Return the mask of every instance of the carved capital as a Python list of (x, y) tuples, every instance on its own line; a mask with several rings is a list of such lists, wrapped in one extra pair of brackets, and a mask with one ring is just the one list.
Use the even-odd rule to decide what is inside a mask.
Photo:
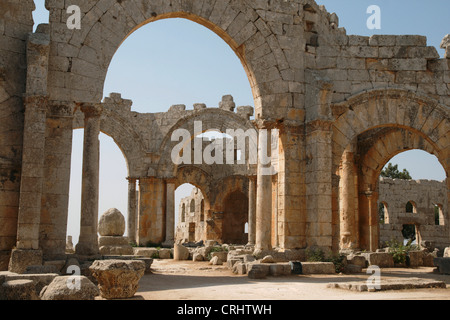
[(85, 118), (101, 117), (103, 110), (103, 105), (100, 103), (77, 103), (77, 105), (84, 114)]
[(75, 109), (76, 106), (74, 102), (62, 101), (50, 101), (47, 107), (47, 112), (48, 116), (52, 117), (65, 118), (73, 118)]

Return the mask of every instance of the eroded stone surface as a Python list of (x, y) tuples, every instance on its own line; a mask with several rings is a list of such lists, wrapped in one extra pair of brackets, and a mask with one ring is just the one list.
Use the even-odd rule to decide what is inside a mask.
[(98, 260), (93, 263), (89, 269), (92, 271), (92, 275), (97, 279), (101, 297), (108, 299), (124, 299), (133, 297), (138, 289), (139, 281), (144, 274), (146, 267), (144, 261), (132, 260)]

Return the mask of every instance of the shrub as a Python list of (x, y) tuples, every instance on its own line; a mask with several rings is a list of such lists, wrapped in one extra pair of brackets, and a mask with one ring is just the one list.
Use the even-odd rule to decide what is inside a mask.
[(344, 259), (346, 259), (347, 258), (343, 255), (338, 254), (334, 255), (334, 254), (327, 257), (322, 249), (307, 249), (306, 252), (306, 258), (308, 262), (331, 262), (333, 263), (335, 267), (335, 272), (340, 273), (344, 271), (345, 265)]
[(405, 245), (394, 239), (386, 243), (388, 244), (389, 250), (388, 252), (393, 256), (394, 263), (399, 264), (404, 264), (409, 265), (409, 252), (414, 250), (418, 250), (418, 246), (417, 245), (413, 245), (411, 244), (412, 240), (409, 240), (407, 244)]

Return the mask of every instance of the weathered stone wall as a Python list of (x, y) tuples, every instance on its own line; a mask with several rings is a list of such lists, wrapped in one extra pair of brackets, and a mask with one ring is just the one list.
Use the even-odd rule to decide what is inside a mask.
[(26, 90), (27, 74), (27, 63), (26, 52), (28, 36), (33, 30), (33, 23), (32, 12), (35, 6), (33, 1), (6, 0), (0, 2), (0, 127), (0, 270), (7, 269), (11, 249), (16, 245), (17, 233), (17, 224), (19, 204), (19, 196), (21, 177), (22, 144), (23, 140), (24, 114), (24, 95)]
[(182, 199), (179, 204), (178, 215), (178, 223), (176, 227), (175, 241), (178, 243), (204, 241), (208, 240), (206, 237), (205, 223), (206, 225), (204, 199), (202, 192), (197, 188), (193, 188), (191, 195)]
[[(380, 242), (385, 243), (394, 239), (403, 242), (402, 229), (404, 224), (414, 224), (416, 228), (417, 243), (420, 244), (421, 239), (434, 242), (437, 248), (443, 249), (450, 245), (449, 230), (449, 224), (447, 191), (447, 187), (445, 182), (434, 181), (430, 180), (408, 180), (380, 178), (379, 191), (379, 203), (383, 203), (386, 207), (385, 214), (385, 223), (380, 225)], [(439, 205), (441, 217), (438, 226), (435, 222), (435, 205)], [(413, 212), (407, 212), (406, 205), (409, 201), (413, 206)]]

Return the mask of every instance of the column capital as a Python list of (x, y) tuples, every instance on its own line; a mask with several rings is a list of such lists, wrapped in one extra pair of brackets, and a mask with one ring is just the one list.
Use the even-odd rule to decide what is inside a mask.
[(259, 130), (264, 129), (269, 130), (278, 128), (280, 124), (277, 122), (273, 120), (258, 119), (254, 121), (254, 123), (255, 127)]
[(130, 183), (136, 183), (139, 178), (131, 177), (127, 177), (126, 180)]
[(365, 191), (364, 192), (365, 196), (370, 200), (373, 196), (374, 192), (371, 190), (367, 190)]
[(84, 114), (86, 119), (87, 118), (96, 117), (100, 117), (104, 109), (102, 104), (100, 103), (89, 103), (83, 102), (81, 103), (76, 103), (76, 104)]
[(54, 101), (49, 101), (47, 108), (47, 112), (49, 116), (57, 117), (62, 118), (73, 118), (76, 106), (75, 102), (67, 101), (56, 101), (52, 100)]

